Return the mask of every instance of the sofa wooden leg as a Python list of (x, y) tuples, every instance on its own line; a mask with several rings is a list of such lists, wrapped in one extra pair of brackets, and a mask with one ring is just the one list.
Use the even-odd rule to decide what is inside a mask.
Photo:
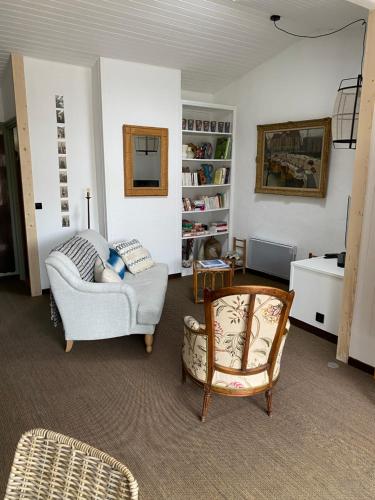
[(65, 351), (66, 353), (70, 352), (73, 346), (73, 340), (66, 340), (66, 344)]
[(152, 346), (153, 346), (154, 335), (152, 334), (147, 334), (144, 336), (146, 347), (146, 351), (147, 353), (151, 353), (153, 348)]
[(186, 372), (185, 367), (183, 361), (181, 361), (182, 371), (182, 383), (186, 383)]

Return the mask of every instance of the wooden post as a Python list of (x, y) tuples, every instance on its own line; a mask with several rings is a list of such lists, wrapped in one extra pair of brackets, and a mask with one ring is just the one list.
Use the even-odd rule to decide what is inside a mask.
[(41, 295), (40, 269), (39, 262), (34, 200), (32, 170), (27, 107), (27, 103), (23, 57), (18, 54), (11, 54), (11, 60), (15, 101), (20, 160), (22, 189), (26, 235), (26, 243), (28, 262), (31, 296)]
[(371, 136), (375, 98), (375, 9), (369, 13), (363, 75), (363, 82), (359, 118), (353, 180), (350, 216), (347, 240), (347, 248), (340, 324), (338, 334), (337, 359), (344, 362), (348, 362), (352, 320), (355, 297), (359, 260), (359, 256), (368, 173)]

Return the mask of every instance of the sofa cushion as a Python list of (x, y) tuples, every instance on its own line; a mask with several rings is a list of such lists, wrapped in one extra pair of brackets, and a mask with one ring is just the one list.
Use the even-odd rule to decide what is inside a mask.
[(163, 307), (168, 278), (168, 265), (155, 262), (154, 266), (140, 273), (134, 275), (130, 273), (126, 273), (123, 282), (132, 286), (136, 294), (139, 304), (137, 314), (137, 323), (142, 324), (154, 325), (159, 322)]
[(113, 243), (113, 246), (116, 250), (121, 256), (128, 269), (131, 273), (136, 274), (144, 271), (148, 269), (154, 265), (154, 264), (148, 251), (141, 244), (136, 238), (131, 240)]
[(95, 282), (100, 283), (109, 283), (120, 282), (122, 281), (119, 275), (107, 262), (102, 260), (100, 256), (95, 260), (94, 272)]
[(117, 252), (117, 251), (112, 248), (110, 248), (110, 254), (107, 263), (119, 276), (122, 280), (124, 278), (126, 269), (124, 262), (120, 255)]

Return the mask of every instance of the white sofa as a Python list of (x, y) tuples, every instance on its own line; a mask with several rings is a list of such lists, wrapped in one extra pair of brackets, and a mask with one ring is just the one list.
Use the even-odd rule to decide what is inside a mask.
[[(73, 345), (73, 341), (103, 339), (135, 334), (145, 334), (146, 352), (152, 352), (153, 334), (161, 316), (167, 287), (168, 275), (168, 268), (166, 264), (157, 263), (151, 268), (135, 275), (127, 271), (122, 283), (95, 283), (82, 280), (76, 267), (64, 253), (53, 251), (46, 260), (46, 265), (52, 292), (61, 316), (65, 333), (66, 345), (66, 352), (70, 351)], [(92, 243), (103, 260), (107, 260), (109, 256), (109, 246), (106, 240), (94, 230), (87, 230), (77, 234)]]

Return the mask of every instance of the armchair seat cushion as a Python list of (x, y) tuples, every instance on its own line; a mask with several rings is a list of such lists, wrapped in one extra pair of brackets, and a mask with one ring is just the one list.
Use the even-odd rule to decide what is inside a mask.
[(137, 312), (137, 323), (149, 325), (154, 325), (158, 323), (160, 319), (164, 303), (164, 299), (168, 280), (168, 268), (167, 264), (157, 263), (152, 267), (137, 274), (126, 273), (123, 282), (132, 286), (136, 294), (139, 305)]

